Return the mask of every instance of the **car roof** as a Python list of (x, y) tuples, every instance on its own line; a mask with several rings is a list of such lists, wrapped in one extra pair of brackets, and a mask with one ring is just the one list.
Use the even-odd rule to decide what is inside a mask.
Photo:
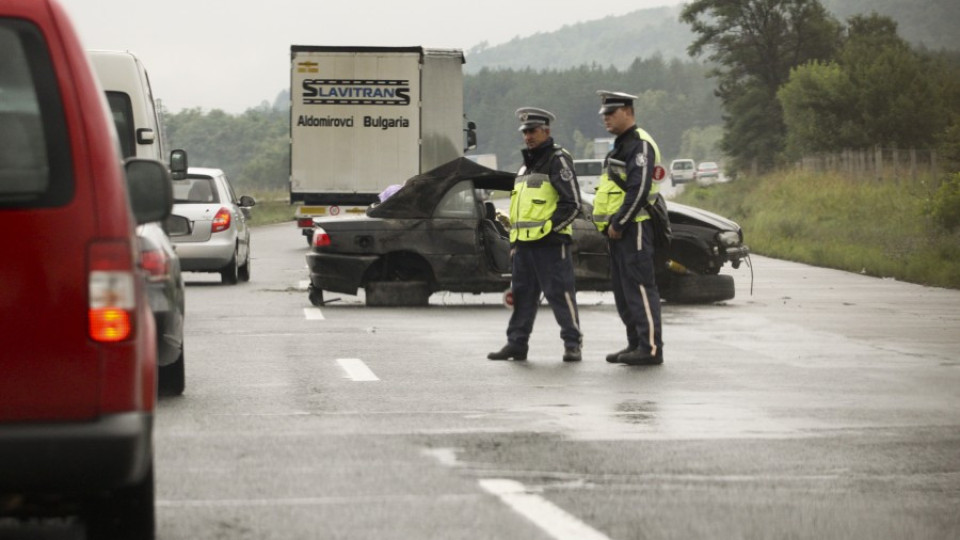
[(368, 210), (368, 215), (372, 217), (422, 219), (431, 217), (435, 207), (450, 188), (463, 180), (473, 180), (475, 188), (506, 191), (513, 190), (515, 173), (496, 170), (480, 165), (467, 158), (460, 157), (429, 171), (408, 179), (400, 189), (381, 204)]

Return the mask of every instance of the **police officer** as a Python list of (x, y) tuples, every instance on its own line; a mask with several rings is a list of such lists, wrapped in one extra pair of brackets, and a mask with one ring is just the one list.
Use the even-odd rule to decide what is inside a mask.
[(500, 351), (488, 353), (489, 360), (526, 360), (529, 341), (539, 306), (541, 291), (546, 298), (560, 327), (564, 346), (563, 362), (580, 362), (582, 337), (579, 326), (573, 263), (571, 257), (572, 225), (581, 208), (579, 188), (570, 154), (555, 143), (550, 135), (550, 125), (556, 116), (540, 108), (521, 108), (516, 111), (526, 148), (522, 152), (524, 163), (517, 176), (511, 197), (510, 214), (512, 225), (510, 234), (512, 261), (512, 288), (514, 307), (507, 329), (507, 343)]
[(611, 259), (612, 287), (619, 316), (626, 327), (628, 347), (606, 356), (607, 362), (634, 365), (654, 365), (663, 363), (660, 298), (655, 279), (654, 254), (654, 231), (645, 205), (655, 200), (664, 172), (660, 164), (660, 153), (652, 137), (636, 125), (633, 104), (635, 96), (620, 92), (598, 91), (602, 102), (600, 113), (607, 131), (616, 136), (613, 150), (607, 154), (595, 199), (593, 220), (598, 229), (608, 237)]

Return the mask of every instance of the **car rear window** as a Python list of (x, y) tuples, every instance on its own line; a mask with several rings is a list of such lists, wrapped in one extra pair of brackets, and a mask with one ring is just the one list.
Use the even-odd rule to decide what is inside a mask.
[(177, 180), (173, 182), (174, 203), (182, 203), (211, 204), (221, 202), (215, 188), (213, 178), (207, 177), (200, 178), (189, 178), (181, 180)]
[(0, 97), (0, 208), (29, 208), (63, 206), (72, 199), (74, 190), (69, 142), (57, 80), (44, 38), (36, 26), (23, 20), (0, 18)]

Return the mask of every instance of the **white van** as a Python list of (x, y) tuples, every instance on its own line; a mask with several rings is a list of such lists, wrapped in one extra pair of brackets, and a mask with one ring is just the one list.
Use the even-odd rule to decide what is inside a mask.
[(695, 175), (696, 169), (694, 160), (690, 159), (676, 159), (671, 162), (670, 166), (669, 175), (673, 186), (693, 182), (695, 179)]
[[(184, 352), (183, 339), (185, 295), (180, 260), (166, 231), (160, 221), (138, 225), (137, 232), (141, 253), (142, 267), (148, 275), (150, 302), (156, 325), (160, 390), (165, 394), (180, 395), (184, 390)], [(124, 159), (135, 158), (150, 159), (166, 163), (160, 122), (147, 72), (142, 62), (132, 52), (124, 51), (89, 50), (88, 55), (101, 86), (105, 93)], [(169, 166), (172, 178), (186, 178), (186, 153), (178, 149), (172, 153)]]

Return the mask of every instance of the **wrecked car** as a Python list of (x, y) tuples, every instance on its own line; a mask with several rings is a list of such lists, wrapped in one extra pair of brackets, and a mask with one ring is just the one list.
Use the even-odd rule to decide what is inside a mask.
[[(509, 288), (511, 279), (509, 230), (493, 201), (507, 207), (516, 176), (512, 173), (490, 169), (465, 158), (459, 158), (410, 179), (394, 194), (358, 217), (316, 218), (313, 244), (306, 257), (310, 274), (309, 299), (313, 305), (324, 305), (323, 291), (355, 295), (363, 287), (368, 306), (427, 305), (430, 294), (440, 291), (468, 293), (502, 292)], [(674, 235), (670, 248), (657, 255), (657, 281), (663, 301), (683, 303), (707, 303), (732, 299), (735, 293), (733, 276), (718, 274), (724, 263), (736, 268), (750, 256), (739, 225), (720, 216), (691, 207), (667, 203)], [(610, 291), (609, 255), (607, 241), (590, 220), (592, 206), (585, 201), (582, 215), (574, 223), (573, 257), (578, 291)]]

